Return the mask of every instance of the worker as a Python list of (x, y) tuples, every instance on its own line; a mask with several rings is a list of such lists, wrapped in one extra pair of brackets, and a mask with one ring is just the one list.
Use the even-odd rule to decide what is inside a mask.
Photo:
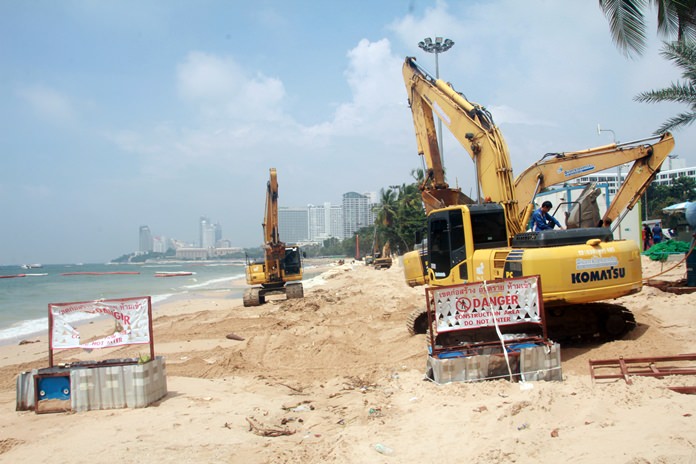
[(552, 207), (552, 203), (549, 201), (544, 201), (539, 209), (536, 210), (532, 215), (532, 230), (535, 231), (550, 230), (557, 226), (561, 229), (565, 229), (549, 212)]
[(643, 228), (642, 234), (643, 242), (643, 251), (647, 251), (650, 248), (653, 235), (650, 228), (648, 224), (645, 224)]
[(654, 244), (657, 244), (661, 242), (663, 237), (663, 233), (659, 222), (657, 222), (653, 227), (652, 231), (653, 241)]

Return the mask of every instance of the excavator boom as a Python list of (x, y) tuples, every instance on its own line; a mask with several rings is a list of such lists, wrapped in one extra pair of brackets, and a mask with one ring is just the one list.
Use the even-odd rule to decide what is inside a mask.
[(275, 168), (270, 168), (270, 176), (267, 185), (266, 206), (263, 225), (265, 243), (272, 244), (280, 243), (278, 231), (278, 191), (277, 172)]
[(527, 223), (534, 207), (533, 200), (536, 194), (548, 187), (628, 163), (633, 164), (622, 185), (602, 219), (606, 222), (612, 223), (622, 212), (633, 207), (652, 181), (674, 147), (674, 139), (669, 132), (660, 136), (619, 144), (612, 144), (580, 151), (548, 154), (521, 173), (515, 180), (515, 188), (521, 205), (526, 205), (522, 219), (523, 224)]
[(269, 282), (281, 282), (282, 280), (280, 263), (283, 259), (285, 255), (285, 244), (279, 240), (278, 223), (278, 190), (277, 173), (275, 168), (270, 168), (270, 176), (267, 185), (266, 203), (264, 221), (262, 225), (264, 232), (265, 263), (267, 278)]
[[(444, 179), (444, 173), (438, 148), (433, 115), (435, 113), (467, 151), (475, 163), (480, 186), (483, 191), (478, 195), (505, 207), (508, 233), (513, 235), (522, 231), (513, 180), (508, 148), (499, 130), (495, 125), (489, 112), (483, 107), (469, 101), (443, 81), (432, 77), (416, 63), (414, 58), (406, 58), (402, 71), (409, 98), (415, 129), (419, 152), (425, 159), (432, 185), (428, 192), (423, 197), (427, 209), (458, 204), (466, 200), (448, 187)], [(434, 201), (430, 201), (430, 196), (442, 201), (438, 204)], [(437, 198), (440, 190), (444, 191), (441, 198)]]

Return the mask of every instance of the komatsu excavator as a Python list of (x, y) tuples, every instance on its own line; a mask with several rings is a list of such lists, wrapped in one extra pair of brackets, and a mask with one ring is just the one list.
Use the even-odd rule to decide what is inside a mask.
[(243, 303), (245, 307), (263, 305), (266, 301), (266, 296), (274, 294), (285, 294), (288, 299), (303, 297), (303, 287), (301, 282), (303, 275), (301, 251), (297, 246), (287, 246), (284, 242), (280, 241), (278, 229), (278, 190), (277, 173), (275, 168), (270, 168), (270, 178), (267, 184), (266, 200), (264, 221), (262, 225), (264, 234), (264, 263), (250, 262), (247, 258), (246, 269), (246, 278), (247, 284), (253, 286), (246, 289), (243, 296)]
[[(557, 340), (586, 339), (618, 339), (635, 326), (633, 315), (623, 307), (603, 301), (639, 292), (643, 288), (639, 245), (630, 240), (614, 241), (611, 229), (604, 227), (534, 232), (525, 232), (533, 207), (534, 195), (548, 186), (631, 161), (635, 163), (604, 218), (609, 223), (628, 206), (632, 206), (655, 175), (675, 144), (670, 133), (654, 139), (653, 145), (642, 141), (550, 156), (533, 165), (514, 181), (507, 146), (490, 113), (483, 107), (468, 100), (442, 80), (435, 79), (415, 63), (415, 58), (407, 58), (403, 66), (403, 74), (413, 118), (419, 155), (423, 156), (427, 167), (426, 179), (421, 188), (428, 219), (427, 250), (420, 252), (421, 260), (410, 255), (410, 260), (428, 273), (420, 280), (415, 264), (406, 275), (407, 281), (438, 286), (532, 275), (540, 275), (549, 334)], [(434, 123), (434, 113), (438, 116), (467, 151), (475, 164), (478, 194), (476, 203), (445, 183)], [(406, 323), (411, 333), (424, 333), (427, 326), (423, 311), (415, 311)]]
[[(632, 209), (653, 180), (674, 146), (673, 136), (667, 133), (660, 136), (619, 144), (611, 144), (575, 152), (549, 153), (529, 167), (515, 179), (514, 186), (519, 204), (525, 205), (522, 215), (522, 224), (527, 224), (533, 210), (533, 198), (540, 192), (552, 186), (631, 162), (631, 168), (604, 215), (600, 217), (596, 199), (599, 192), (590, 184), (574, 203), (566, 221), (566, 226), (571, 229), (591, 227), (601, 224), (616, 227), (624, 216)], [(421, 189), (427, 212), (437, 207), (475, 203), (458, 190), (450, 189), (444, 181), (444, 172), (435, 146), (433, 151), (418, 153), (425, 157), (429, 175)], [(403, 258), (405, 280), (410, 287), (427, 284), (427, 250), (420, 248), (405, 254)]]

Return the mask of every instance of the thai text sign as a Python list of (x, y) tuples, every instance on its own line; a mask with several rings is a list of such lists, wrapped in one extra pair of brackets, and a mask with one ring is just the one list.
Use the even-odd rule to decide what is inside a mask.
[(531, 323), (542, 324), (538, 283), (538, 277), (534, 276), (496, 281), (487, 283), (479, 282), (432, 289), (432, 301), (437, 333), (456, 330), (489, 327), (497, 325), (510, 325), (522, 323)]
[[(150, 343), (150, 324), (151, 310), (149, 297), (112, 300), (98, 300), (89, 302), (49, 304), (49, 313), (51, 336), (51, 345), (53, 349), (61, 349), (76, 348), (93, 349), (135, 344)], [(92, 314), (101, 314), (110, 316), (115, 320), (116, 329), (112, 335), (86, 343), (81, 343), (79, 331), (72, 326), (68, 320), (68, 316), (77, 312)]]

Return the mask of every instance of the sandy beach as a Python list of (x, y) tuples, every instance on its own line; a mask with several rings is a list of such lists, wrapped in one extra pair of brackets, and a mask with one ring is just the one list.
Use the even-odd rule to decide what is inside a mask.
[[(327, 264), (322, 276), (305, 283), (305, 299), (275, 299), (260, 307), (244, 308), (240, 299), (191, 297), (157, 307), (154, 316), (155, 353), (166, 358), (168, 395), (148, 408), (45, 414), (15, 410), (17, 376), (21, 371), (48, 366), (48, 346), (46, 336), (31, 338), (29, 343), (0, 347), (0, 462), (92, 463), (96, 462), (229, 463), (356, 463), (391, 462), (436, 463), (460, 462), (477, 463), (696, 463), (696, 395), (678, 393), (665, 387), (696, 385), (696, 376), (660, 378), (636, 377), (631, 385), (622, 380), (592, 382), (588, 365), (590, 359), (668, 356), (696, 352), (696, 293), (675, 295), (647, 285), (639, 294), (616, 300), (633, 312), (639, 325), (623, 339), (599, 345), (561, 348), (563, 382), (514, 383), (505, 380), (439, 385), (425, 379), (426, 335), (410, 336), (405, 327), (407, 315), (425, 304), (423, 288), (407, 287), (399, 263), (387, 270), (376, 270), (350, 261), (343, 265)], [(644, 277), (656, 276), (677, 262), (652, 262), (643, 256)], [(57, 362), (90, 359), (96, 352), (66, 351), (56, 355)], [(686, 276), (684, 263), (655, 279), (676, 280)], [(97, 322), (83, 329), (95, 336), (108, 333), (109, 327)], [(133, 347), (114, 349), (107, 355), (118, 359), (132, 354)], [(235, 333), (243, 341), (226, 338)]]

